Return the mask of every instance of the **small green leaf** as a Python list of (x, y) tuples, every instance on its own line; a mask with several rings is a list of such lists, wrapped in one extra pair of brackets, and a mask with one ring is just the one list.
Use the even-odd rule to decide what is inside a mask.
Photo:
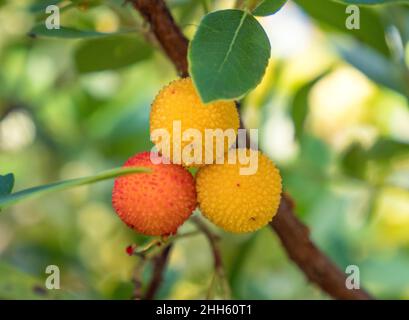
[(309, 103), (308, 99), (311, 90), (314, 86), (320, 79), (328, 73), (326, 72), (319, 76), (303, 86), (298, 90), (294, 96), (290, 110), (290, 113), (294, 123), (295, 129), (295, 135), (297, 139), (300, 139), (303, 133), (304, 128), (304, 124), (307, 116), (309, 107)]
[(277, 12), (286, 4), (287, 0), (264, 0), (251, 12), (256, 16), (267, 16), (275, 14)]
[(345, 60), (363, 73), (369, 78), (379, 84), (396, 91), (404, 95), (408, 93), (403, 85), (406, 83), (404, 79), (401, 67), (395, 64), (385, 57), (369, 47), (362, 44), (356, 41), (347, 41), (347, 39), (337, 37), (334, 42), (336, 48), (340, 54)]
[(128, 36), (122, 35), (120, 36), (113, 36), (96, 39), (92, 39), (82, 42), (75, 52), (74, 57), (77, 70), (81, 73), (94, 72), (96, 71), (118, 69), (135, 63), (149, 58), (153, 52), (152, 48), (136, 36)]
[(48, 194), (53, 192), (60, 191), (79, 186), (90, 184), (117, 177), (125, 175), (141, 173), (147, 173), (151, 171), (145, 168), (137, 167), (129, 167), (127, 168), (118, 168), (103, 172), (94, 176), (63, 181), (41, 186), (36, 187), (10, 194), (2, 195), (0, 197), (0, 210), (4, 209), (8, 207), (24, 200), (37, 197)]
[(369, 149), (368, 153), (368, 157), (373, 160), (384, 161), (388, 161), (393, 158), (398, 157), (402, 155), (409, 154), (409, 144), (402, 142), (394, 140), (384, 138), (379, 140)]
[(99, 32), (90, 30), (80, 30), (73, 28), (61, 26), (60, 29), (49, 29), (42, 23), (33, 27), (28, 34), (31, 37), (51, 37), (58, 38), (73, 39), (88, 38), (105, 37), (113, 34)]
[(10, 173), (11, 174), (4, 175), (0, 175), (0, 196), (2, 196), (10, 194), (13, 188), (14, 184), (14, 175)]
[(373, 160), (376, 164), (381, 165), (389, 166), (394, 159), (400, 156), (409, 154), (409, 144), (385, 138), (380, 138), (373, 146), (368, 149), (364, 149), (363, 146), (358, 143), (352, 144), (346, 151), (341, 158), (341, 166), (344, 172), (350, 176), (360, 179), (364, 179), (368, 163)]
[(367, 161), (367, 156), (366, 152), (363, 148), (359, 143), (354, 143), (345, 151), (341, 158), (341, 167), (344, 173), (351, 177), (353, 177), (362, 180), (365, 178), (366, 169)]
[(189, 61), (190, 73), (202, 99), (206, 103), (218, 100), (236, 99), (243, 96), (260, 82), (267, 66), (270, 55), (270, 46), (268, 38), (262, 27), (250, 13), (240, 10), (223, 10), (210, 13), (204, 17), (190, 45), (189, 54)]

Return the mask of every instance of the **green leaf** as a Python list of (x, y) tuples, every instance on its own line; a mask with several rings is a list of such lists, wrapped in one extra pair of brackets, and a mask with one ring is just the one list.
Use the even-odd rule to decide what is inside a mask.
[(319, 80), (327, 74), (327, 71), (325, 73), (317, 77), (311, 81), (300, 88), (296, 93), (293, 98), (292, 105), (291, 103), (290, 113), (294, 123), (295, 129), (295, 135), (297, 139), (300, 139), (303, 133), (305, 121), (307, 116), (309, 107), (309, 103), (308, 99), (311, 90)]
[(79, 299), (78, 295), (66, 290), (62, 288), (59, 290), (48, 290), (45, 286), (45, 280), (48, 275), (44, 274), (44, 280), (31, 274), (23, 271), (13, 265), (4, 262), (0, 262), (0, 299), (13, 300), (68, 300)]
[(360, 7), (360, 28), (356, 30), (348, 30), (345, 25), (347, 16), (346, 11), (347, 6), (348, 5), (327, 0), (295, 0), (296, 3), (310, 16), (319, 23), (336, 31), (357, 39), (370, 47), (375, 49), (386, 56), (390, 56), (390, 52), (385, 39), (384, 25), (381, 17), (379, 13), (371, 8), (365, 7)]
[(136, 36), (123, 36), (113, 36), (96, 39), (92, 39), (82, 42), (76, 50), (74, 56), (76, 67), (80, 73), (94, 72), (96, 71), (118, 69), (149, 58), (153, 52), (152, 48)]
[(268, 38), (262, 27), (254, 17), (249, 12), (238, 10), (223, 10), (210, 13), (204, 17), (190, 45), (189, 54), (189, 61), (190, 73), (202, 99), (206, 103), (217, 100), (235, 99), (243, 96), (260, 82), (267, 66), (270, 55), (270, 46)]
[(287, 0), (264, 0), (251, 12), (256, 16), (268, 16), (276, 13), (277, 12), (286, 4)]
[(36, 187), (28, 189), (14, 193), (0, 196), (0, 210), (8, 207), (24, 200), (25, 200), (45, 195), (53, 192), (60, 191), (79, 186), (90, 184), (117, 177), (125, 175), (140, 173), (146, 173), (151, 171), (145, 168), (135, 167), (129, 167), (127, 168), (118, 168), (103, 172), (94, 176), (63, 181), (41, 186)]
[(345, 151), (341, 158), (341, 167), (344, 173), (351, 177), (353, 177), (362, 180), (365, 178), (366, 169), (367, 161), (367, 156), (366, 152), (359, 143), (354, 143)]
[(409, 154), (409, 144), (385, 138), (380, 138), (373, 146), (368, 149), (364, 149), (363, 146), (358, 143), (352, 144), (345, 152), (341, 158), (341, 166), (344, 172), (350, 176), (360, 179), (364, 179), (367, 167), (369, 161), (374, 161), (379, 165), (384, 165), (388, 166), (396, 157)]
[(344, 41), (347, 39), (335, 38), (334, 44), (338, 51), (345, 60), (363, 73), (369, 78), (379, 84), (396, 91), (404, 95), (408, 94), (404, 85), (407, 82), (404, 80), (401, 67), (393, 63), (384, 56), (372, 49), (355, 41)]
[(400, 3), (409, 3), (409, 0), (335, 0), (336, 2), (340, 2), (348, 4), (365, 5), (387, 4)]
[(394, 140), (384, 138), (379, 140), (369, 149), (368, 153), (368, 157), (373, 160), (382, 161), (388, 161), (393, 158), (398, 157), (402, 155), (409, 154), (409, 144), (402, 142)]
[(47, 294), (53, 292), (45, 289), (43, 283), (38, 279), (20, 271), (15, 270), (12, 266), (0, 265), (0, 299), (28, 299), (32, 300), (45, 299), (51, 299)]
[(14, 175), (10, 173), (11, 174), (4, 175), (0, 175), (0, 196), (6, 195), (10, 194), (13, 188), (14, 184)]
[(89, 30), (80, 30), (73, 28), (61, 26), (60, 29), (47, 29), (45, 24), (41, 23), (33, 27), (28, 34), (31, 37), (51, 37), (58, 38), (73, 39), (88, 38), (105, 37), (113, 34), (107, 33), (103, 33), (95, 31)]

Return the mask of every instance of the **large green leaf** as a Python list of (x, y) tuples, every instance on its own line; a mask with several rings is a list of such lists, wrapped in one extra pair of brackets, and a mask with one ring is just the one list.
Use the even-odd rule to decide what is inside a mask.
[(120, 176), (138, 173), (142, 173), (151, 172), (145, 168), (133, 167), (124, 168), (114, 169), (107, 171), (101, 173), (94, 176), (63, 181), (46, 185), (36, 187), (10, 194), (2, 195), (0, 197), (0, 210), (4, 209), (21, 201), (31, 198), (42, 196), (53, 192), (60, 191), (75, 187), (94, 183), (105, 180), (114, 178)]
[(256, 16), (266, 16), (274, 14), (277, 12), (286, 4), (287, 0), (265, 0), (258, 4), (258, 6), (251, 12)]
[(331, 28), (335, 31), (347, 34), (357, 39), (387, 56), (391, 55), (390, 54), (385, 38), (384, 26), (379, 13), (371, 8), (363, 7), (360, 8), (360, 29), (348, 30), (345, 25), (347, 16), (346, 12), (347, 4), (339, 3), (328, 0), (295, 0), (296, 3), (309, 15), (320, 24)]
[(50, 37), (59, 38), (76, 39), (87, 38), (106, 37), (112, 34), (107, 33), (103, 33), (95, 31), (89, 30), (80, 30), (73, 28), (61, 26), (60, 29), (49, 29), (42, 23), (37, 25), (32, 28), (28, 35), (32, 37)]
[(208, 102), (218, 100), (239, 98), (258, 85), (264, 74), (270, 55), (270, 46), (268, 38), (258, 21), (248, 12), (239, 10), (223, 10), (210, 13), (204, 17), (190, 45), (189, 54), (189, 61), (190, 73), (203, 101)]
[(0, 175), (0, 196), (2, 196), (10, 194), (13, 188), (14, 184), (14, 175), (12, 174), (8, 174), (6, 175)]
[(79, 72), (82, 73), (121, 68), (149, 58), (153, 52), (152, 48), (136, 36), (131, 36), (122, 35), (118, 36), (113, 36), (96, 39), (92, 39), (82, 42), (76, 50), (74, 55), (76, 67)]

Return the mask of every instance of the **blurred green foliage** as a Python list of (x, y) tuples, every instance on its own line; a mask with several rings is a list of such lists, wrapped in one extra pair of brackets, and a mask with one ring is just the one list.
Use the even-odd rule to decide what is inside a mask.
[[(260, 145), (278, 164), (283, 174), (284, 188), (294, 196), (298, 216), (310, 226), (313, 239), (342, 269), (351, 264), (360, 266), (362, 285), (379, 298), (409, 298), (409, 111), (408, 104), (409, 80), (409, 10), (406, 4), (396, 3), (385, 6), (361, 7), (361, 29), (348, 31), (345, 27), (345, 5), (331, 0), (289, 1), (276, 15), (259, 19), (271, 41), (272, 56), (262, 83), (242, 101), (243, 119), (247, 126), (260, 128)], [(159, 88), (176, 77), (174, 69), (153, 40), (137, 12), (120, 1), (20, 1), (2, 0), (0, 4), (0, 174), (15, 173), (15, 191), (58, 180), (91, 175), (106, 169), (120, 166), (129, 156), (152, 147), (149, 138), (149, 106)], [(125, 247), (132, 243), (142, 244), (149, 240), (132, 232), (115, 216), (110, 203), (111, 181), (26, 202), (3, 211), (0, 216), (0, 298), (79, 299), (83, 298), (129, 299), (134, 289), (131, 280), (137, 258), (126, 256)], [(234, 297), (239, 299), (328, 298), (310, 284), (287, 257), (277, 238), (266, 228), (250, 235), (231, 235), (214, 228), (220, 234), (223, 257)], [(158, 298), (205, 298), (213, 273), (213, 264), (210, 249), (203, 235), (177, 241)], [(36, 37), (28, 37), (47, 16), (43, 9), (52, 2), (61, 5), (61, 26), (94, 35), (90, 38), (52, 38), (40, 32)], [(205, 12), (202, 0), (168, 0), (168, 4), (186, 35), (191, 38)], [(44, 291), (45, 270), (48, 265), (58, 265), (61, 270), (61, 291)], [(231, 8), (232, 1), (206, 1), (210, 10)], [(194, 230), (194, 225), (187, 222), (181, 232)], [(147, 281), (152, 271), (149, 266), (142, 277)]]

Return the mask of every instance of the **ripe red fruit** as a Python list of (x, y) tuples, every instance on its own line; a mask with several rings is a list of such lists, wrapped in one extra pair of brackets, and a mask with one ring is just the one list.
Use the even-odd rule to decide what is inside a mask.
[(151, 153), (147, 152), (143, 152), (132, 157), (125, 163), (124, 167), (142, 167), (149, 168), (153, 171), (148, 173), (134, 174), (120, 177), (115, 180), (112, 196), (112, 201), (113, 207), (123, 222), (133, 229), (137, 232), (146, 235), (155, 236), (175, 234), (177, 230), (190, 216), (196, 207), (197, 202), (194, 178), (186, 169), (179, 165), (169, 164), (153, 164), (150, 157)]

